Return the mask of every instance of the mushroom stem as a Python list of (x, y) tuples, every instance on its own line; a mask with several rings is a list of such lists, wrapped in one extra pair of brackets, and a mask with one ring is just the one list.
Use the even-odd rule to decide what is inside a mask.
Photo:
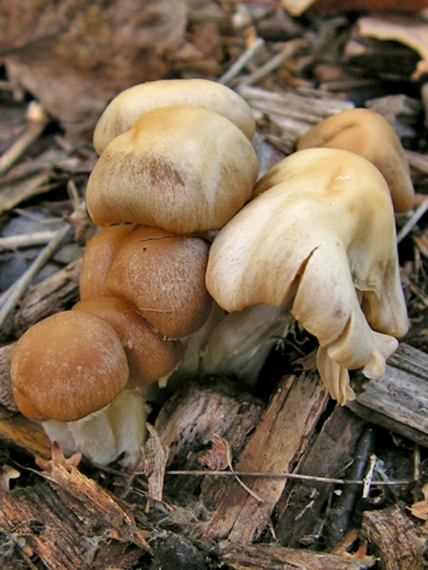
[(105, 465), (113, 461), (124, 453), (120, 463), (124, 466), (134, 466), (139, 458), (146, 431), (145, 424), (149, 409), (143, 396), (141, 389), (123, 390), (107, 407), (79, 420), (71, 422), (60, 422), (52, 419), (41, 423), (50, 440), (58, 443), (64, 455), (68, 455), (79, 451), (91, 461), (97, 464)]

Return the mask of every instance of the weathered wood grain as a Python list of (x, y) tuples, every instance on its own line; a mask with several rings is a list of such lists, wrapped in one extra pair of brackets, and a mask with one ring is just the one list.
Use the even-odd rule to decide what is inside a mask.
[[(242, 453), (235, 467), (236, 471), (269, 472), (290, 472), (307, 446), (310, 437), (328, 399), (325, 388), (320, 382), (317, 375), (286, 376), (280, 384), (254, 433)], [(263, 500), (258, 501), (251, 495), (235, 480), (222, 482), (222, 497), (204, 533), (204, 539), (209, 540), (227, 537), (233, 542), (249, 543), (261, 536), (270, 520), (270, 516), (282, 493), (285, 485), (284, 479), (268, 479), (259, 478), (244, 482)]]

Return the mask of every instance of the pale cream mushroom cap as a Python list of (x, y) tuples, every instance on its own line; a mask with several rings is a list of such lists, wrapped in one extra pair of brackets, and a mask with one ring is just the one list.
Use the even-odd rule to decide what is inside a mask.
[[(393, 210), (387, 185), (379, 171), (367, 160), (348, 151), (332, 149), (309, 149), (292, 154), (281, 163), (282, 180), (246, 205), (220, 232), (211, 246), (206, 278), (208, 291), (219, 305), (231, 313), (256, 304), (280, 305), (292, 298), (292, 314), (309, 332), (317, 337), (321, 347), (326, 347), (330, 358), (346, 369), (365, 367), (372, 372), (381, 369), (385, 359), (382, 355), (395, 349), (396, 341), (389, 338), (404, 336), (408, 326), (405, 302), (399, 278)], [(264, 176), (258, 185), (265, 186)]]
[(301, 138), (296, 149), (301, 150), (316, 147), (327, 147), (348, 150), (366, 158), (378, 168), (387, 181), (391, 194), (395, 210), (399, 212), (407, 211), (414, 204), (414, 192), (408, 162), (400, 141), (393, 128), (383, 116), (371, 110), (358, 108), (344, 111), (325, 119), (307, 131)]
[(94, 147), (100, 155), (108, 144), (117, 136), (130, 129), (134, 125), (141, 115), (157, 108), (178, 105), (188, 105), (205, 108), (224, 116), (231, 121), (250, 139), (255, 131), (255, 121), (251, 109), (245, 100), (232, 90), (226, 86), (207, 79), (174, 79), (170, 80), (162, 80), (136, 85), (122, 92), (113, 99), (104, 111), (97, 124), (94, 133)]
[(164, 228), (175, 233), (194, 232), (219, 229), (239, 210), (250, 197), (258, 172), (258, 163), (256, 155), (249, 140), (231, 121), (216, 113), (200, 108), (188, 106), (177, 106), (158, 109), (144, 114), (130, 130), (114, 139), (103, 152), (89, 178), (86, 194), (88, 210), (95, 223), (101, 226), (124, 222), (131, 222)]

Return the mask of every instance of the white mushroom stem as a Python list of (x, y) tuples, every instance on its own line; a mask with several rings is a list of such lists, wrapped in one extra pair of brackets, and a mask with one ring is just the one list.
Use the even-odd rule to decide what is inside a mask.
[(145, 425), (148, 412), (148, 407), (140, 389), (122, 391), (110, 405), (79, 420), (71, 422), (63, 422), (51, 420), (42, 423), (43, 428), (51, 441), (55, 441), (59, 444), (64, 455), (70, 455), (79, 451), (91, 461), (98, 464), (105, 465), (113, 461), (122, 454), (121, 465), (126, 466), (135, 466), (139, 458), (146, 431)]
[(266, 305), (254, 305), (243, 310), (231, 313), (225, 313), (215, 302), (211, 315), (204, 327), (187, 338), (185, 342), (185, 352), (183, 360), (178, 369), (177, 375), (186, 376), (199, 374), (217, 375), (221, 374), (233, 376), (250, 384), (255, 383), (266, 360), (272, 348), (287, 336), (290, 324), (294, 321), (287, 304), (278, 307)]

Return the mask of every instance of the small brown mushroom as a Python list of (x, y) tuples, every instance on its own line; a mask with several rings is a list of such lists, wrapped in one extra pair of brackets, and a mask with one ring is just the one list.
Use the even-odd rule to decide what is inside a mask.
[(183, 235), (179, 236), (158, 228), (142, 227), (135, 230), (121, 242), (106, 278), (105, 286), (108, 293), (132, 304), (141, 315), (162, 335), (168, 338), (175, 339), (186, 336), (199, 329), (207, 319), (211, 306), (211, 299), (205, 287), (205, 273), (209, 247), (206, 241), (196, 236)]
[(78, 311), (66, 311), (50, 316), (31, 327), (17, 342), (12, 353), (11, 366), (12, 389), (15, 400), (20, 411), (31, 420), (41, 422), (50, 439), (59, 443), (63, 453), (70, 454), (79, 451), (96, 463), (107, 464), (124, 452), (123, 464), (133, 464), (137, 461), (144, 436), (147, 407), (139, 390), (127, 389), (129, 374), (128, 362), (122, 342), (111, 325), (104, 319), (94, 314)]
[(250, 141), (231, 121), (216, 113), (202, 108), (187, 106), (176, 106), (157, 109), (142, 115), (131, 129), (113, 139), (103, 152), (89, 178), (86, 193), (87, 207), (91, 217), (96, 224), (103, 227), (124, 222), (129, 222), (163, 228), (174, 233), (192, 233), (219, 229), (237, 212), (250, 197), (258, 172), (258, 161)]
[(135, 229), (135, 224), (126, 224), (122, 225), (117, 225), (104, 228), (93, 236), (86, 244), (83, 257), (79, 282), (80, 299), (84, 299), (106, 295), (105, 286), (105, 280), (107, 272), (112, 262), (119, 243)]
[(343, 111), (322, 121), (307, 131), (301, 138), (298, 144), (297, 150), (318, 147), (334, 148), (348, 150), (366, 158), (378, 168), (386, 180), (390, 190), (395, 210), (399, 212), (407, 211), (414, 204), (414, 192), (407, 159), (398, 137), (392, 127), (383, 116), (371, 110), (358, 108)]
[(73, 310), (82, 311), (100, 316), (112, 325), (123, 345), (129, 366), (129, 377), (127, 388), (134, 388), (140, 386), (145, 386), (155, 381), (161, 381), (166, 379), (176, 367), (182, 358), (183, 348), (181, 342), (164, 339), (160, 334), (155, 332), (150, 324), (131, 307), (121, 300), (114, 297), (93, 297), (80, 301), (74, 305)]
[(133, 86), (116, 96), (103, 113), (96, 126), (94, 134), (94, 145), (97, 152), (101, 154), (110, 142), (117, 136), (132, 128), (141, 115), (158, 108), (179, 105), (187, 105), (204, 108), (224, 116), (231, 121), (249, 138), (253, 136), (255, 129), (255, 122), (251, 109), (244, 99), (229, 88), (216, 82), (204, 79), (180, 80), (162, 80)]
[(109, 404), (127, 385), (129, 373), (128, 364), (123, 346), (112, 326), (100, 317), (82, 312), (66, 311), (48, 317), (31, 327), (17, 342), (12, 353), (11, 362), (12, 388), (15, 400), (22, 413), (31, 419), (38, 421), (50, 419), (66, 422), (77, 420), (94, 412)]

